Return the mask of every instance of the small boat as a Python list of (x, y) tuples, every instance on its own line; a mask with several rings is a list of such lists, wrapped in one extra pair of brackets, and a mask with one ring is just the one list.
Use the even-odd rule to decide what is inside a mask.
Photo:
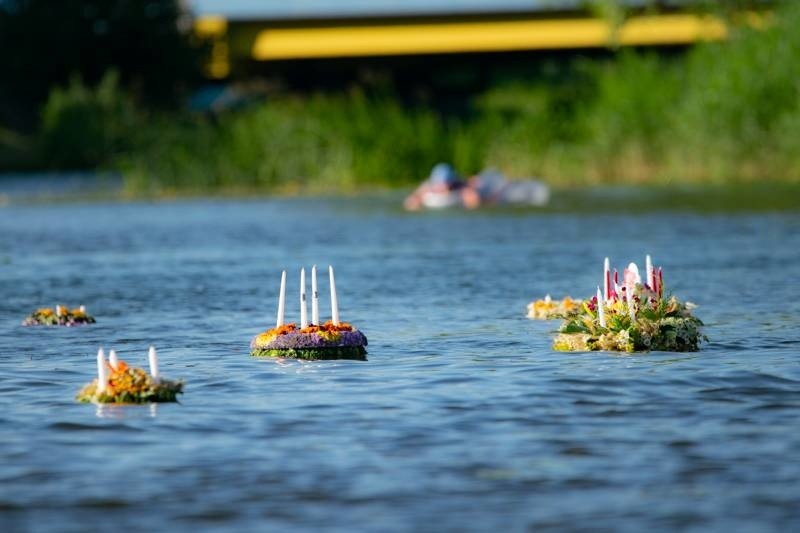
[(510, 180), (497, 171), (490, 168), (464, 181), (448, 164), (437, 164), (429, 176), (404, 202), (404, 207), (408, 210), (453, 208), (457, 207), (471, 209), (483, 206), (531, 206), (538, 207), (546, 205), (550, 198), (550, 188), (541, 181), (532, 179), (522, 180)]
[(544, 206), (550, 201), (550, 188), (543, 182), (535, 179), (517, 180), (510, 180), (496, 170), (491, 169), (483, 171), (470, 179), (470, 183), (479, 193), (482, 205)]

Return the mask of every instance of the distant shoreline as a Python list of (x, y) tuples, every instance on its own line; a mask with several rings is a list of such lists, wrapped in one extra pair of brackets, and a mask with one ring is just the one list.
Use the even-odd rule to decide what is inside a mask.
[[(742, 211), (800, 211), (800, 183), (763, 181), (759, 182), (716, 184), (682, 183), (649, 185), (633, 184), (554, 186), (551, 203), (543, 207), (491, 207), (480, 210), (488, 212), (597, 213), (667, 211), (713, 212)], [(159, 202), (204, 200), (221, 201), (267, 200), (351, 202), (356, 203), (367, 201), (386, 209), (401, 209), (402, 198), (410, 191), (409, 187), (385, 187), (367, 186), (338, 192), (307, 189), (252, 189), (248, 190), (222, 187), (215, 190), (174, 189), (155, 192), (129, 191), (124, 188), (124, 181), (120, 175), (110, 174), (99, 176), (87, 172), (61, 174), (57, 173), (0, 174), (0, 206), (80, 202)], [(446, 212), (459, 212), (457, 208)]]

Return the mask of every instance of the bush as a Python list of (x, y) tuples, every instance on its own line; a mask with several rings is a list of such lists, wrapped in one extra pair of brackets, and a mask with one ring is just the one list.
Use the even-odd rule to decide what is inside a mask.
[(131, 142), (129, 138), (135, 127), (135, 112), (131, 100), (118, 86), (118, 75), (112, 71), (106, 74), (95, 89), (88, 87), (76, 76), (66, 88), (54, 88), (43, 108), (40, 137), (41, 156), (46, 166), (61, 169), (94, 168), (106, 164)]

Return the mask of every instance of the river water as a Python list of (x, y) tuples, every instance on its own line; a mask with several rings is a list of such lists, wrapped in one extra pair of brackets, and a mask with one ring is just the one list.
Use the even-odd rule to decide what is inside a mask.
[[(230, 201), (114, 204), (13, 205), (0, 211), (0, 531), (88, 531), (119, 527), (132, 531), (166, 529), (448, 531), (643, 531), (787, 531), (800, 524), (800, 212), (769, 213), (633, 212), (628, 214), (510, 211), (408, 215), (384, 201), (316, 200)], [(647, 252), (664, 268), (667, 289), (697, 304), (709, 341), (698, 354), (557, 354), (549, 348), (555, 323), (526, 320), (526, 303), (537, 297), (593, 294), (607, 254), (616, 266), (643, 260)], [(288, 270), (287, 319), (298, 320), (297, 287), (300, 267), (335, 265), (342, 319), (357, 325), (370, 338), (368, 361), (316, 362), (257, 360), (247, 355), (250, 337), (274, 324), (280, 270)], [(114, 348), (126, 362), (144, 367), (149, 344), (159, 348), (162, 375), (186, 381), (181, 403), (109, 408), (75, 403), (75, 393), (93, 378), (97, 347)], [(22, 328), (19, 323), (34, 307), (85, 304), (99, 323), (83, 328)], [(327, 279), (321, 279), (323, 318), (328, 317)]]

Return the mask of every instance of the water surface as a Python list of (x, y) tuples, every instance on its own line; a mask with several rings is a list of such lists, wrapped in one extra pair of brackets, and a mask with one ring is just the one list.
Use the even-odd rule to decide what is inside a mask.
[[(128, 529), (342, 530), (592, 530), (788, 531), (800, 522), (800, 330), (800, 213), (712, 214), (677, 212), (614, 214), (514, 211), (409, 215), (381, 202), (278, 200), (16, 206), (0, 208), (0, 528), (4, 531), (83, 531), (122, 526)], [(618, 266), (649, 254), (664, 267), (667, 289), (698, 304), (710, 341), (699, 354), (557, 354), (549, 348), (554, 323), (527, 321), (524, 307), (533, 297), (593, 294), (607, 254)], [(368, 361), (314, 362), (258, 360), (248, 357), (249, 337), (273, 324), (281, 268), (289, 270), (287, 319), (298, 320), (297, 287), (299, 266), (336, 266), (341, 314), (370, 337)], [(93, 375), (97, 346), (114, 347), (127, 362), (145, 366), (148, 345), (158, 346), (163, 374), (187, 382), (181, 404), (103, 408), (73, 402), (74, 395)], [(99, 323), (85, 328), (22, 328), (18, 323), (34, 308), (59, 303), (86, 304)], [(323, 317), (328, 315), (327, 281), (321, 280)]]

